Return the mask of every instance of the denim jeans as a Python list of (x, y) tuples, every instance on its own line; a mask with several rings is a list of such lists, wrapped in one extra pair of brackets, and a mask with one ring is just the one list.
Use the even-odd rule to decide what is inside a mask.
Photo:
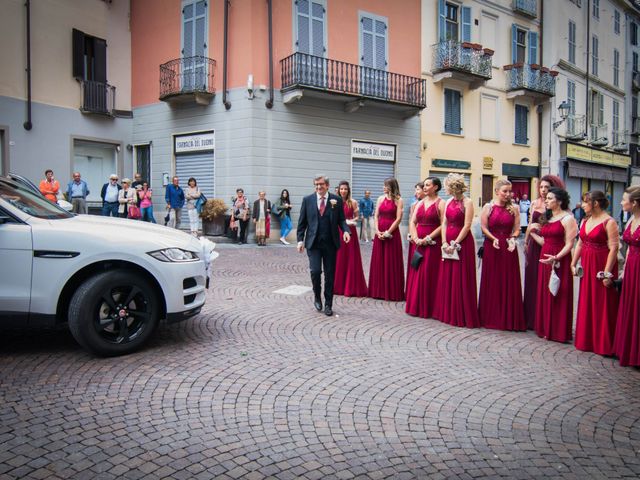
[(117, 202), (105, 202), (103, 203), (102, 212), (102, 216), (108, 216), (119, 217), (118, 209), (119, 207), (119, 203)]
[(151, 204), (151, 206), (139, 209), (141, 210), (141, 220), (153, 223), (156, 223), (153, 212), (153, 207)]
[(284, 215), (281, 219), (281, 237), (286, 238), (287, 235), (291, 232), (292, 228), (292, 223), (291, 219), (288, 215)]

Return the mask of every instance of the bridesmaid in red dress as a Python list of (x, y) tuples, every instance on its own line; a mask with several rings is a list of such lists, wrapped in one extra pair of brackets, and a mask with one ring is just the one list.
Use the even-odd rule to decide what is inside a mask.
[(443, 259), (439, 272), (438, 283), (438, 291), (433, 314), (434, 318), (450, 325), (473, 328), (480, 326), (478, 317), (475, 251), (475, 242), (470, 231), (474, 213), (473, 202), (463, 194), (467, 189), (462, 175), (450, 173), (445, 181), (445, 187), (448, 194), (453, 196), (446, 203), (441, 232), (443, 257), (457, 251), (459, 259)]
[[(618, 226), (606, 212), (609, 202), (603, 192), (594, 190), (583, 195), (582, 204), (586, 217), (580, 228), (579, 239), (573, 255), (572, 270), (574, 276), (581, 276), (576, 320), (575, 345), (577, 349), (604, 355), (612, 355), (619, 296), (612, 283), (618, 276), (618, 263), (617, 258), (619, 245)], [(582, 275), (580, 275), (576, 265), (581, 260)]]
[(444, 201), (439, 198), (438, 193), (441, 188), (441, 181), (436, 177), (430, 177), (425, 180), (424, 185), (425, 198), (418, 203), (414, 210), (409, 226), (411, 234), (412, 243), (416, 246), (414, 250), (419, 251), (423, 256), (418, 268), (408, 267), (411, 271), (407, 278), (406, 300), (405, 311), (410, 315), (425, 318), (432, 318), (437, 293), (436, 284), (441, 263), (441, 219), (444, 215)]
[[(408, 242), (408, 253), (406, 271), (406, 291), (408, 292), (410, 287), (410, 283), (416, 275), (414, 275), (415, 269), (411, 269), (411, 261), (417, 244), (412, 239), (412, 233), (409, 227)], [(411, 205), (409, 215), (410, 223), (417, 206), (425, 196), (424, 189), (424, 182), (420, 182), (415, 185), (415, 189), (414, 198), (417, 200)]]
[(614, 351), (622, 366), (640, 366), (640, 300), (640, 241), (640, 186), (633, 186), (626, 189), (621, 202), (623, 210), (633, 214), (627, 225), (623, 235), (623, 240), (628, 246), (624, 268), (622, 288), (620, 299), (615, 336)]
[[(530, 223), (525, 235), (524, 245), (525, 253), (524, 296), (524, 309), (527, 329), (534, 330), (535, 315), (536, 311), (538, 272), (541, 247), (538, 243), (532, 240), (530, 234), (532, 230), (531, 225), (539, 225), (541, 215), (545, 213), (546, 209), (544, 203), (549, 188), (554, 187), (565, 189), (565, 184), (560, 178), (554, 175), (545, 175), (538, 181), (538, 198), (532, 203)], [(540, 230), (535, 230), (535, 233), (540, 234)]]
[[(532, 238), (542, 247), (539, 263), (537, 294), (537, 305), (534, 329), (539, 337), (554, 341), (565, 343), (571, 341), (572, 335), (573, 313), (573, 279), (571, 269), (571, 252), (577, 232), (577, 226), (573, 215), (567, 212), (569, 201), (569, 195), (565, 190), (553, 187), (548, 190), (545, 202), (547, 212), (541, 218), (541, 225), (535, 225), (531, 233)], [(549, 287), (552, 267), (560, 279), (559, 289), (554, 297)], [(535, 229), (540, 229), (541, 235), (535, 234)]]
[[(367, 288), (363, 271), (361, 254), (358, 240), (345, 243), (341, 233), (341, 245), (337, 252), (336, 265), (334, 280), (334, 295), (343, 295), (349, 297), (363, 297), (367, 296)], [(343, 201), (343, 208), (346, 220), (350, 230), (351, 238), (357, 239), (357, 232), (356, 227), (358, 215), (358, 202), (351, 198), (351, 192), (349, 182), (343, 180), (338, 187), (338, 191)]]
[(369, 277), (369, 297), (392, 301), (404, 301), (404, 271), (401, 234), (398, 228), (402, 218), (403, 210), (403, 201), (401, 197), (398, 184), (396, 178), (386, 178), (383, 189), (384, 194), (378, 198), (374, 217), (374, 229), (375, 233), (372, 252)]
[(526, 331), (522, 295), (519, 256), (516, 246), (516, 240), (520, 233), (520, 212), (511, 202), (512, 184), (507, 180), (498, 180), (495, 185), (496, 199), (483, 207), (481, 218), (481, 227), (485, 236), (479, 299), (479, 316), (481, 327), (494, 329), (518, 331)]

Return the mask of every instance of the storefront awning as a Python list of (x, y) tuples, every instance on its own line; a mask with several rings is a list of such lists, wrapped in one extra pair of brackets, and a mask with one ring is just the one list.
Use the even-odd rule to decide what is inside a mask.
[(603, 180), (625, 183), (627, 182), (627, 171), (624, 169), (593, 164), (589, 164), (572, 160), (567, 160), (568, 172), (568, 176), (576, 178), (585, 178)]

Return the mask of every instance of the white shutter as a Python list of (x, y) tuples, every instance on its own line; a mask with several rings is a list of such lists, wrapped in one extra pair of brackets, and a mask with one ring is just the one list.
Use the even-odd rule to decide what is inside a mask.
[[(193, 176), (196, 179), (198, 188), (209, 199), (213, 198), (215, 193), (214, 184), (214, 152), (200, 153), (194, 154), (185, 154), (176, 156), (176, 174), (179, 178), (181, 187), (184, 191), (188, 186), (188, 179)], [(181, 218), (182, 228), (189, 229), (189, 221), (186, 206), (183, 209)]]
[(386, 161), (359, 159), (354, 158), (352, 161), (352, 178), (351, 185), (352, 195), (354, 199), (359, 200), (364, 197), (364, 191), (367, 190), (371, 191), (371, 197), (375, 203), (376, 198), (383, 194), (383, 188), (384, 180), (394, 176), (394, 169), (395, 163)]

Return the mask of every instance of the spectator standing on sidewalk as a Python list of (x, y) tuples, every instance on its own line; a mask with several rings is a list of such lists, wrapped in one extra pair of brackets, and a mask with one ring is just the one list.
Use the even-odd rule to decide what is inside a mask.
[(372, 199), (370, 198), (371, 192), (367, 190), (365, 190), (363, 198), (359, 200), (359, 209), (361, 222), (360, 240), (364, 239), (367, 243), (371, 238), (371, 219), (373, 215), (374, 211), (374, 204)]
[(266, 192), (260, 190), (259, 197), (253, 204), (253, 212), (252, 217), (255, 224), (256, 232), (256, 238), (259, 246), (266, 246), (266, 240), (269, 236), (270, 224), (271, 202), (266, 199)]
[(190, 233), (195, 236), (198, 236), (199, 224), (199, 214), (196, 205), (197, 199), (202, 195), (197, 185), (197, 181), (194, 177), (190, 177), (188, 181), (188, 186), (186, 189), (185, 194), (187, 206), (187, 210), (190, 226)]
[(280, 243), (287, 245), (290, 243), (285, 239), (292, 229), (291, 210), (290, 196), (287, 189), (283, 189), (281, 193), (280, 197), (274, 206), (274, 211), (280, 218), (281, 232)]
[(232, 210), (231, 223), (239, 222), (238, 235), (238, 244), (246, 243), (247, 239), (247, 234), (249, 219), (249, 203), (247, 199), (244, 195), (244, 191), (241, 187), (236, 190), (237, 197), (232, 199)]
[(81, 179), (81, 174), (78, 172), (74, 172), (72, 181), (68, 183), (66, 193), (67, 199), (72, 205), (72, 212), (79, 214), (88, 214), (86, 199), (90, 192), (87, 183)]
[(181, 224), (181, 212), (185, 202), (185, 195), (183, 190), (179, 185), (179, 178), (175, 175), (172, 179), (172, 183), (166, 187), (165, 195), (165, 199), (169, 213), (169, 220), (168, 225), (169, 227), (179, 229)]
[(129, 207), (132, 205), (137, 206), (138, 199), (136, 190), (130, 186), (131, 184), (131, 180), (125, 177), (122, 182), (122, 189), (118, 193), (118, 201), (119, 205), (118, 210), (119, 216), (122, 218), (129, 218)]
[(156, 223), (153, 212), (152, 190), (149, 186), (148, 182), (143, 181), (141, 189), (137, 190), (141, 215), (141, 220), (149, 222)]
[(529, 218), (529, 211), (531, 207), (531, 202), (528, 198), (528, 194), (524, 193), (519, 203), (520, 225), (521, 233), (525, 234), (528, 226)]
[(59, 192), (60, 186), (58, 181), (54, 179), (53, 170), (47, 169), (45, 172), (45, 178), (40, 182), (39, 189), (42, 194), (52, 203), (57, 203), (57, 196)]
[(102, 211), (102, 216), (109, 216), (118, 217), (118, 209), (119, 205), (118, 200), (119, 192), (122, 188), (118, 183), (118, 176), (115, 174), (111, 174), (108, 183), (103, 184), (101, 191), (101, 198), (103, 202)]

